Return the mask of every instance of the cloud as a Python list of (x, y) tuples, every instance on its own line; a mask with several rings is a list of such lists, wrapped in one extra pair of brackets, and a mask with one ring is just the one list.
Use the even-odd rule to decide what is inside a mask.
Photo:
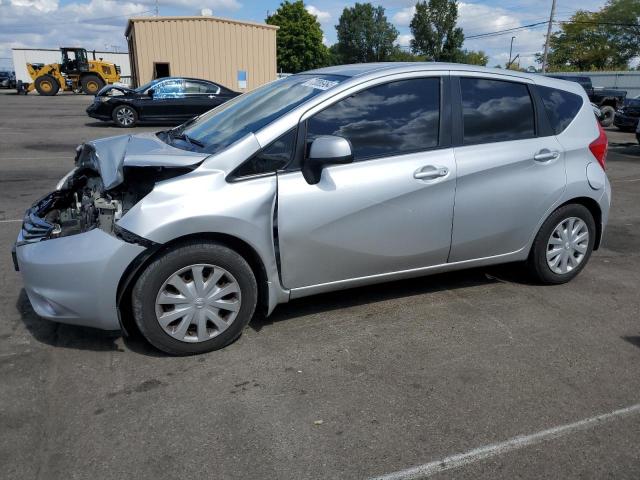
[[(154, 0), (103, 0), (73, 1), (69, 3), (61, 3), (57, 0), (0, 0), (0, 57), (2, 61), (1, 68), (10, 66), (11, 48), (56, 48), (66, 45), (77, 45), (90, 49), (109, 49), (116, 45), (119, 51), (127, 51), (124, 33), (128, 17), (152, 14), (155, 4)], [(203, 5), (202, 0), (162, 0), (162, 8), (177, 7), (187, 7), (191, 10), (187, 14), (200, 9)], [(207, 0), (206, 6), (215, 10), (236, 10), (242, 6), (238, 0)]]
[(410, 45), (411, 40), (413, 39), (413, 35), (409, 34), (400, 34), (397, 38), (395, 43), (397, 45), (405, 47)]
[(415, 13), (415, 5), (408, 7), (402, 9), (392, 16), (392, 20), (394, 24), (401, 27), (405, 26), (409, 26), (410, 23)]
[(330, 21), (331, 19), (331, 14), (327, 11), (323, 11), (312, 5), (306, 5), (305, 7), (307, 11), (308, 12), (312, 15), (316, 16), (319, 22), (322, 23), (326, 23)]

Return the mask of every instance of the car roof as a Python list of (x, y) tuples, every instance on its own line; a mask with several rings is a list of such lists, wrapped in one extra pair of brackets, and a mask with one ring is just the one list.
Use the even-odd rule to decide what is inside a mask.
[(491, 68), (474, 65), (438, 62), (381, 62), (377, 63), (370, 63), (339, 65), (303, 72), (305, 74), (316, 74), (339, 75), (349, 77), (354, 80), (366, 77), (373, 78), (391, 74), (421, 71), (436, 71), (467, 72), (496, 75), (507, 78), (528, 80), (539, 85), (560, 89), (581, 95), (584, 93), (584, 88), (579, 83), (531, 72), (522, 72), (498, 68)]
[(164, 77), (155, 79), (156, 81), (173, 80), (185, 80), (200, 81), (214, 84), (219, 85), (219, 84), (213, 81), (204, 79), (188, 77), (175, 76), (172, 76), (168, 77)]
[(304, 73), (313, 73), (356, 77), (374, 73), (401, 73), (405, 71), (414, 71), (418, 70), (427, 71), (440, 71), (444, 70), (457, 71), (471, 71), (483, 73), (490, 73), (514, 76), (531, 79), (534, 73), (524, 72), (495, 68), (491, 68), (474, 65), (438, 62), (379, 62), (377, 63), (368, 63), (339, 65), (312, 70)]

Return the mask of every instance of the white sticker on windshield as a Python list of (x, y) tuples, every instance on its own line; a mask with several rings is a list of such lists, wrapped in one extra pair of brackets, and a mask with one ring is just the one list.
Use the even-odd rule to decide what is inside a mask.
[(338, 81), (331, 81), (319, 78), (313, 78), (309, 80), (301, 84), (301, 85), (321, 90), (327, 90), (333, 87), (339, 83)]

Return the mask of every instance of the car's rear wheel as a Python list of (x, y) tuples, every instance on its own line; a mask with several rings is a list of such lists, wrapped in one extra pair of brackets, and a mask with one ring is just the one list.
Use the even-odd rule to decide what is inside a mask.
[(207, 352), (224, 347), (236, 339), (253, 316), (257, 301), (257, 286), (255, 277), (251, 268), (244, 258), (234, 251), (222, 245), (204, 242), (194, 242), (181, 245), (158, 258), (147, 267), (137, 281), (132, 292), (132, 304), (135, 321), (143, 336), (158, 349), (173, 355), (187, 355)]
[(120, 127), (126, 128), (135, 126), (138, 120), (138, 115), (136, 110), (128, 105), (119, 105), (113, 110), (112, 114), (112, 118), (116, 125)]
[(600, 120), (600, 124), (604, 127), (608, 127), (613, 124), (615, 113), (615, 109), (611, 106), (608, 105), (600, 107), (600, 110), (602, 115), (602, 119)]
[(534, 241), (528, 262), (530, 271), (537, 280), (545, 284), (559, 284), (568, 282), (576, 276), (585, 266), (591, 255), (595, 241), (596, 231), (595, 222), (591, 213), (587, 208), (579, 204), (570, 204), (562, 207), (551, 214), (541, 227)]

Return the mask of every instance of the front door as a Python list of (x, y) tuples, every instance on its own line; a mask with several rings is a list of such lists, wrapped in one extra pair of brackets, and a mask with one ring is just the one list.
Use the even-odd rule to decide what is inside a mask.
[(460, 77), (462, 118), (456, 120), (462, 123), (462, 145), (453, 149), (457, 166), (457, 183), (450, 263), (517, 252), (528, 244), (540, 221), (560, 197), (566, 185), (566, 178), (563, 151), (555, 136), (541, 136), (536, 121), (536, 114), (529, 86), (525, 83), (498, 80), (489, 78)]
[(185, 99), (184, 83), (182, 79), (167, 79), (153, 86), (153, 96), (143, 100), (142, 111), (145, 120), (150, 120), (163, 121), (168, 120), (177, 122), (190, 118)]
[(309, 185), (299, 171), (280, 173), (278, 177), (278, 213), (277, 218), (283, 286), (291, 289), (419, 268), (445, 263), (449, 252), (455, 187), (456, 168), (452, 150), (443, 139), (443, 126), (448, 127), (441, 119), (441, 77), (429, 77), (389, 82), (366, 89), (337, 102), (308, 119), (306, 123), (307, 146), (319, 135), (337, 135), (348, 139), (352, 146), (355, 163), (325, 167), (319, 184)]

